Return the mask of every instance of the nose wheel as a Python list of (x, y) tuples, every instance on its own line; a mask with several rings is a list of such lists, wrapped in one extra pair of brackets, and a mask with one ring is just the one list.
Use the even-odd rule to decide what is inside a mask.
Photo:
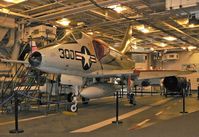
[(78, 107), (76, 103), (72, 103), (68, 105), (67, 106), (67, 110), (70, 112), (77, 112), (78, 111)]
[(67, 104), (67, 111), (73, 112), (77, 112), (78, 110), (78, 100), (77, 100), (79, 93), (78, 87), (74, 87), (74, 92), (73, 93), (69, 93), (67, 99), (69, 104)]

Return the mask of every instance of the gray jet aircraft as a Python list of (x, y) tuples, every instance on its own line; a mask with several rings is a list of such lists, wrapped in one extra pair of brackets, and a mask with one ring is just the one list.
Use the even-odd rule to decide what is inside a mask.
[(28, 64), (33, 67), (47, 73), (51, 73), (55, 74), (60, 75), (60, 83), (66, 85), (71, 85), (74, 90), (69, 94), (68, 101), (72, 103), (69, 106), (69, 111), (75, 112), (78, 109), (77, 104), (77, 96), (80, 95), (85, 99), (89, 99), (101, 97), (111, 92), (114, 92), (112, 86), (108, 85), (107, 79), (111, 78), (120, 77), (124, 77), (134, 79), (144, 79), (157, 78), (180, 75), (183, 74), (187, 74), (191, 72), (174, 70), (135, 70), (135, 61), (124, 55), (130, 42), (130, 38), (132, 37), (132, 27), (130, 26), (126, 32), (124, 39), (121, 45), (122, 49), (121, 51), (116, 50), (103, 41), (99, 39), (95, 39), (82, 32), (78, 31), (66, 31), (64, 35), (61, 39), (57, 40), (55, 44), (51, 46), (40, 49), (32, 53), (29, 57), (28, 61), (17, 61), (11, 60), (1, 59), (2, 62), (8, 62), (23, 63)]

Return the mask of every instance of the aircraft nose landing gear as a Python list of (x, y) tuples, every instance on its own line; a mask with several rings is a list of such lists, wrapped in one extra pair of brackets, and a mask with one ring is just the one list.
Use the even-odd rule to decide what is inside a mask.
[(70, 93), (68, 97), (68, 100), (69, 104), (67, 106), (67, 110), (71, 112), (77, 112), (78, 110), (78, 104), (77, 97), (79, 94), (78, 88), (74, 90), (76, 91), (74, 93)]
[(67, 110), (71, 112), (77, 112), (78, 111), (78, 107), (76, 103), (69, 103), (71, 104), (67, 105)]
[(75, 94), (72, 99), (72, 101), (68, 101), (69, 103), (67, 106), (67, 110), (71, 112), (77, 112), (78, 110), (77, 96), (76, 98)]

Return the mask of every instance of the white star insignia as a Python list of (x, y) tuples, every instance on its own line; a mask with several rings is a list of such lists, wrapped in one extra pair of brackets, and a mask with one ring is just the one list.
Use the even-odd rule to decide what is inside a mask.
[(89, 68), (90, 66), (90, 60), (91, 56), (88, 54), (86, 49), (84, 49), (85, 53), (83, 54), (82, 55), (85, 60), (84, 65), (85, 67), (88, 63)]

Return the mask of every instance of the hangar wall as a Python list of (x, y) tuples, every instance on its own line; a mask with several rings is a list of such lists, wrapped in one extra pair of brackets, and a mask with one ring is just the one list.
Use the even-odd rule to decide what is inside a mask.
[[(177, 60), (173, 60), (165, 61), (163, 62), (163, 66), (161, 66), (165, 69), (180, 69), (178, 70), (182, 69), (183, 64), (199, 64), (199, 52), (193, 52), (189, 51), (191, 52), (181, 52), (177, 53), (179, 54), (179, 59)], [(194, 74), (186, 75), (187, 79), (190, 79), (191, 81), (192, 90), (196, 90), (199, 83), (199, 73), (192, 73)]]
[(134, 59), (136, 63), (135, 64), (135, 68), (141, 70), (145, 70), (149, 69), (150, 59), (149, 60), (149, 55), (147, 54), (132, 54), (131, 57), (132, 58)]

